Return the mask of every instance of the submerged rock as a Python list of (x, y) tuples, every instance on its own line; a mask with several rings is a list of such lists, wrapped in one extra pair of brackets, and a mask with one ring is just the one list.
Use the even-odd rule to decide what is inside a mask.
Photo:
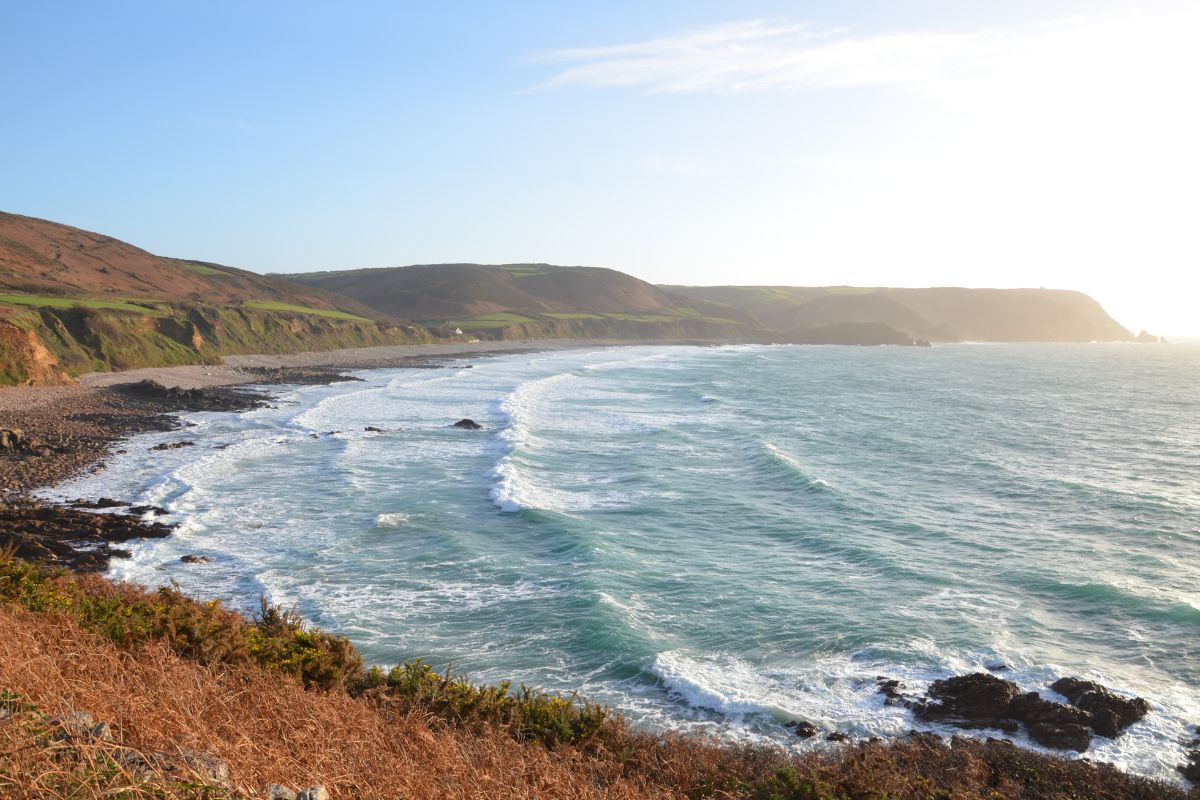
[(482, 429), (483, 426), (471, 419), (467, 418), (463, 418), (452, 425), (454, 427), (471, 430), (477, 430)]
[(386, 431), (381, 428), (373, 426), (368, 426), (364, 428), (365, 432), (369, 432), (382, 433)]

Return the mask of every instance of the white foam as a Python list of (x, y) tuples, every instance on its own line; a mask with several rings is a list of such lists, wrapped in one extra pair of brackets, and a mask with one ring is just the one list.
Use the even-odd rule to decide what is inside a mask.
[(376, 516), (376, 526), (384, 528), (394, 528), (402, 526), (410, 520), (410, 515), (399, 512), (393, 512), (389, 513), (383, 513)]

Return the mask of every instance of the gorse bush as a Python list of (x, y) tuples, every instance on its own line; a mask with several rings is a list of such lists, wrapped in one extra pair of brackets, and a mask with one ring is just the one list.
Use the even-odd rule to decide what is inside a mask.
[(599, 736), (611, 718), (605, 706), (521, 686), (514, 691), (508, 682), (495, 686), (479, 686), (449, 672), (441, 674), (419, 659), (399, 665), (387, 673), (377, 667), (366, 670), (361, 656), (347, 639), (306, 625), (295, 611), (269, 604), (264, 598), (253, 621), (224, 607), (219, 601), (200, 602), (186, 596), (175, 586), (148, 591), (90, 576), (73, 576), (60, 569), (34, 565), (0, 551), (0, 602), (14, 603), (32, 611), (68, 613), (85, 628), (127, 649), (149, 642), (160, 642), (182, 657), (207, 665), (256, 666), (290, 675), (305, 686), (326, 691), (343, 690), (355, 695), (376, 692), (460, 726), (499, 725), (520, 741), (583, 746)]
[(15, 603), (33, 611), (59, 611), (74, 617), (84, 628), (101, 635), (122, 647), (131, 648), (152, 641), (160, 642), (182, 657), (205, 664), (254, 665), (290, 674), (307, 686), (327, 690), (343, 688), (364, 678), (362, 659), (346, 639), (304, 626), (295, 614), (264, 604), (262, 614), (252, 622), (215, 600), (204, 603), (189, 598), (173, 585), (150, 592), (88, 576), (72, 576), (58, 569), (34, 565), (0, 553), (0, 601)]
[(599, 735), (610, 718), (608, 709), (601, 705), (584, 701), (573, 695), (568, 697), (541, 691), (522, 685), (514, 692), (510, 681), (490, 686), (473, 685), (461, 676), (454, 676), (449, 669), (440, 674), (420, 658), (397, 666), (387, 674), (384, 684), (391, 693), (429, 709), (442, 718), (464, 724), (484, 722), (504, 726), (519, 740), (535, 740), (550, 745), (564, 743), (578, 746), (586, 744)]

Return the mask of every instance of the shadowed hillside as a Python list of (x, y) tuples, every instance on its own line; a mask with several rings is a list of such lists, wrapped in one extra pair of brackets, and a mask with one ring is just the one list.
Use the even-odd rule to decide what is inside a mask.
[(174, 364), (205, 363), (233, 353), (283, 352), (408, 342), (426, 338), (423, 330), (401, 325), (375, 310), (327, 291), (216, 264), (157, 256), (108, 236), (29, 217), (0, 212), (0, 383), (62, 383), (83, 372)]
[(386, 315), (417, 320), (437, 329), (455, 329), (490, 338), (566, 336), (601, 336), (615, 338), (673, 338), (825, 344), (911, 344), (915, 341), (1122, 341), (1134, 338), (1092, 299), (1078, 292), (1039, 289), (889, 288), (728, 286), (712, 287), (656, 286), (612, 269), (525, 264), (498, 265), (446, 264), (287, 275), (290, 280), (346, 295)]
[(732, 310), (705, 302), (691, 301), (624, 273), (604, 268), (555, 266), (544, 264), (512, 264), (495, 266), (474, 264), (444, 264), (285, 275), (289, 280), (341, 293), (390, 316), (416, 320), (435, 328), (458, 329), (489, 338), (514, 338), (564, 336), (620, 338), (690, 338), (733, 340), (752, 338), (758, 333)]
[(797, 334), (815, 327), (843, 323), (880, 323), (917, 338), (933, 341), (1053, 341), (1062, 342), (1125, 341), (1134, 339), (1132, 333), (1113, 320), (1095, 300), (1080, 292), (1042, 289), (892, 288), (723, 286), (716, 287), (663, 287), (694, 301), (725, 304), (749, 315), (759, 326), (785, 334)]

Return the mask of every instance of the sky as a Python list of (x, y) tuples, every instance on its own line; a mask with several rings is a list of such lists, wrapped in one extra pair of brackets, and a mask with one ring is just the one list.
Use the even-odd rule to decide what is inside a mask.
[(5, 2), (0, 2), (0, 208), (106, 233), (157, 253), (273, 272), (451, 262), (537, 262), (614, 267), (657, 283), (1071, 288), (1089, 293), (1127, 327), (1167, 335), (1200, 335), (1200, 6), (1195, 0), (832, 1), (687, 0), (578, 2), (258, 2), (202, 0)]

